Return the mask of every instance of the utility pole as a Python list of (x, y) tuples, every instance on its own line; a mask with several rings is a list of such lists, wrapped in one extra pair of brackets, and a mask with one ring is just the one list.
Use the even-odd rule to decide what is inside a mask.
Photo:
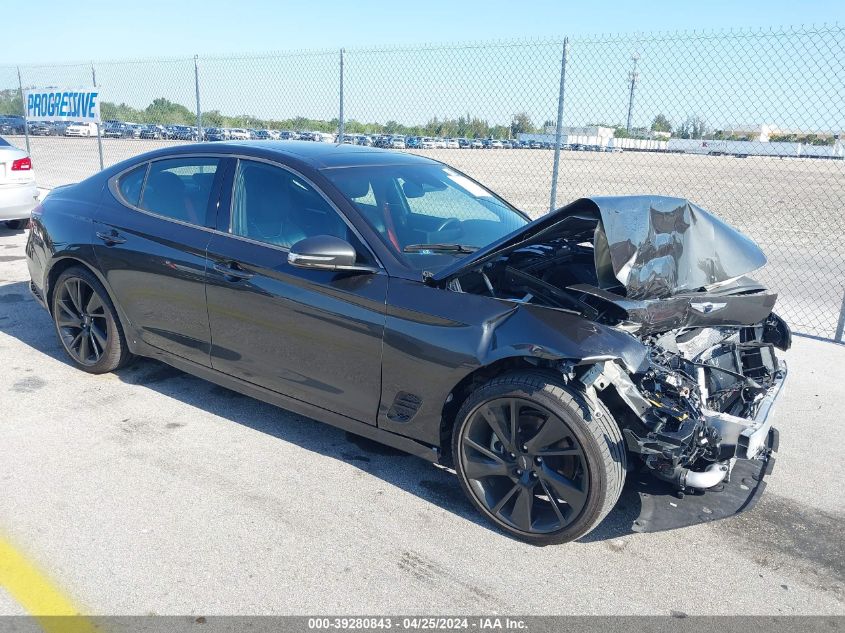
[(552, 175), (552, 183), (550, 195), (549, 212), (554, 211), (557, 207), (557, 195), (561, 145), (562, 140), (565, 90), (566, 78), (566, 70), (569, 52), (569, 39), (565, 36), (562, 50), (560, 80), (558, 106), (555, 135), (554, 153)]
[(636, 86), (638, 79), (637, 65), (639, 58), (639, 54), (635, 51), (631, 57), (633, 64), (632, 70), (629, 76), (630, 87), (626, 132), (630, 135), (632, 123), (632, 119)]

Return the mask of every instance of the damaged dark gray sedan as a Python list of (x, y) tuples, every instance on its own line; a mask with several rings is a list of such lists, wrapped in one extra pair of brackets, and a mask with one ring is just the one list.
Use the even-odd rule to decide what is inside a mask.
[(199, 144), (167, 148), (118, 164), (80, 183), (54, 190), (33, 213), (27, 250), (32, 291), (51, 313), (59, 340), (75, 366), (94, 374), (117, 370), (136, 355), (152, 357), (229, 388), (449, 466), (472, 504), (504, 532), (533, 543), (558, 543), (578, 538), (597, 526), (618, 501), (627, 477), (641, 487), (642, 508), (633, 529), (657, 530), (728, 516), (751, 506), (762, 491), (778, 444), (770, 413), (787, 374), (775, 351), (790, 347), (789, 326), (773, 312), (776, 295), (745, 275), (765, 265), (765, 256), (752, 241), (687, 200), (652, 196), (584, 198), (534, 221), (463, 173), (426, 158), (356, 146), (289, 142)]

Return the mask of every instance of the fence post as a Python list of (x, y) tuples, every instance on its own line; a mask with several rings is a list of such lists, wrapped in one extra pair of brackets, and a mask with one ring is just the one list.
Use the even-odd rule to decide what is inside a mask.
[(633, 110), (636, 86), (638, 79), (637, 65), (639, 58), (639, 53), (634, 52), (631, 58), (633, 62), (633, 67), (629, 76), (630, 86), (626, 130), (629, 135), (631, 131)]
[(31, 154), (30, 146), (30, 142), (28, 132), (28, 123), (26, 115), (27, 109), (24, 100), (22, 82), (20, 68), (18, 65), (17, 71), (19, 82), (19, 91), (22, 104), (24, 119), (24, 128), (26, 147), (27, 154)]
[(198, 71), (198, 55), (194, 55), (195, 84), (196, 108), (197, 141), (203, 141), (203, 136), (202, 119), (200, 101), (200, 91)]
[(339, 69), (340, 73), (339, 82), (339, 115), (338, 136), (337, 143), (343, 143), (344, 127), (344, 49), (340, 48)]
[[(98, 144), (99, 158), (100, 170), (104, 170), (104, 163), (101, 130), (102, 122), (97, 122), (97, 138)], [(93, 62), (91, 63), (92, 77), (92, 82), (94, 87), (97, 88), (96, 75), (95, 70)]]
[(834, 342), (841, 342), (845, 343), (845, 339), (843, 339), (843, 333), (845, 333), (845, 290), (843, 290), (843, 294), (842, 303), (840, 309), (840, 313), (834, 336)]
[(565, 79), (569, 44), (568, 37), (564, 37), (561, 67), (558, 108), (556, 126), (554, 154), (551, 192), (550, 197), (549, 212), (553, 212), (556, 207), (558, 178), (561, 146), (565, 88)]

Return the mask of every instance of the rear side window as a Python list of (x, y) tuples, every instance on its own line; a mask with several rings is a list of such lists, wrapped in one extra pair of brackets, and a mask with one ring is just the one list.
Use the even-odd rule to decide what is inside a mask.
[(143, 183), (147, 168), (146, 163), (122, 175), (118, 182), (118, 188), (123, 199), (131, 205), (138, 206), (140, 200)]
[(139, 205), (143, 209), (173, 219), (198, 225), (206, 225), (209, 201), (218, 169), (219, 159), (213, 158), (188, 157), (155, 161), (151, 163)]

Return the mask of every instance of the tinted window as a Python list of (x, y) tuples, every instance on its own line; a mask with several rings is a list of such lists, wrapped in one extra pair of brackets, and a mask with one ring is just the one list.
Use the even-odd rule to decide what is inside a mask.
[(174, 219), (199, 225), (206, 224), (208, 205), (219, 161), (214, 158), (185, 157), (151, 162), (140, 205), (143, 209)]
[(443, 255), (436, 250), (427, 251), (418, 247), (427, 244), (457, 244), (477, 249), (501, 238), (527, 223), (527, 219), (505, 202), (477, 183), (448, 167), (434, 164), (400, 165), (326, 169), (322, 171), (359, 211), (362, 216), (381, 236), (386, 243), (401, 254), (413, 266), (426, 270), (433, 270)]
[(320, 235), (331, 235), (355, 243), (346, 224), (332, 207), (311, 186), (289, 171), (263, 163), (241, 160), (239, 164), (234, 183), (231, 229), (234, 234), (283, 247), (288, 247), (305, 238)]
[(121, 176), (118, 182), (118, 187), (121, 195), (125, 201), (134, 206), (138, 206), (140, 200), (141, 192), (147, 168), (146, 163)]

